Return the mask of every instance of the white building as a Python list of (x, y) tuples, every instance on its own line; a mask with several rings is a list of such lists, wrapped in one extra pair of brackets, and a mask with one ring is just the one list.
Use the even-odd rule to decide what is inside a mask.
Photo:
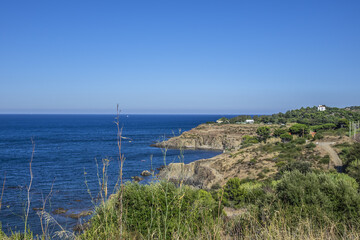
[(318, 107), (318, 111), (325, 111), (326, 109), (325, 105), (319, 105)]
[(254, 122), (254, 120), (252, 119), (247, 119), (245, 122), (248, 124), (253, 124)]

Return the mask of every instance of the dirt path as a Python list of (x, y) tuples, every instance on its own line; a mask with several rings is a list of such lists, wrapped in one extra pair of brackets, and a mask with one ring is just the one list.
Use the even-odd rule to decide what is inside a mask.
[(329, 155), (332, 162), (334, 163), (335, 167), (340, 167), (342, 166), (342, 162), (338, 155), (335, 151), (331, 146), (335, 142), (318, 142), (317, 145), (325, 150)]

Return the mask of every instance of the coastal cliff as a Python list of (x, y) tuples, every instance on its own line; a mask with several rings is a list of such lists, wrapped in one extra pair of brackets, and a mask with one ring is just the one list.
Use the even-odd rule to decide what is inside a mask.
[(215, 150), (223, 150), (238, 149), (241, 144), (243, 136), (248, 135), (255, 136), (258, 125), (232, 124), (201, 124), (195, 128), (183, 133), (179, 136), (173, 137), (166, 141), (161, 142), (151, 145), (157, 147), (175, 149), (192, 149)]
[[(257, 124), (246, 125), (244, 124), (203, 124), (178, 136), (156, 144), (153, 146), (160, 147), (183, 149), (196, 149), (221, 150), (224, 152), (210, 159), (202, 159), (188, 164), (180, 163), (171, 163), (160, 171), (158, 175), (159, 179), (164, 179), (178, 183), (182, 183), (204, 189), (208, 189), (223, 185), (231, 178), (237, 177), (241, 179), (250, 179), (259, 180), (274, 176), (282, 166), (290, 161), (300, 160), (304, 162), (307, 162), (315, 168), (321, 169), (334, 168), (334, 164), (326, 160), (326, 156), (330, 153), (324, 150), (322, 146), (312, 143), (305, 144), (305, 139), (299, 139), (300, 141), (285, 145), (280, 144), (280, 138), (272, 137), (265, 143), (242, 144), (244, 135), (255, 136), (257, 128), (265, 125)], [(327, 137), (322, 141), (339, 143), (346, 140), (346, 138), (331, 137), (331, 139)], [(268, 126), (272, 131), (281, 125), (274, 125)]]
[(175, 182), (180, 182), (202, 188), (207, 189), (217, 185), (223, 185), (228, 179), (233, 177), (248, 178), (256, 178), (264, 168), (268, 169), (266, 175), (275, 174), (275, 162), (270, 160), (276, 155), (272, 154), (260, 154), (254, 150), (259, 145), (241, 149), (244, 135), (252, 136), (256, 136), (256, 129), (260, 126), (264, 126), (257, 124), (201, 124), (195, 128), (183, 133), (179, 136), (171, 138), (169, 140), (157, 143), (151, 146), (176, 149), (192, 149), (215, 150), (222, 150), (223, 153), (209, 159), (198, 160), (189, 164), (179, 163), (174, 163), (170, 164), (160, 171), (158, 178), (165, 179)]
[(276, 171), (274, 158), (276, 154), (259, 153), (254, 149), (258, 146), (253, 146), (228, 153), (221, 154), (209, 159), (198, 160), (189, 164), (179, 163), (171, 163), (162, 170), (160, 172), (158, 176), (161, 179), (165, 179), (173, 182), (182, 183), (205, 189), (209, 189), (215, 186), (221, 186), (225, 184), (227, 180), (234, 177), (255, 179), (259, 177), (265, 168), (266, 170), (266, 175), (275, 174)]

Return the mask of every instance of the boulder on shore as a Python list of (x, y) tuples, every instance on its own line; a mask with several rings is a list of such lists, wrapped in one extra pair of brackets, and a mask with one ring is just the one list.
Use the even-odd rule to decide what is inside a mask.
[(148, 170), (144, 170), (141, 174), (141, 176), (150, 176), (151, 174)]
[(88, 216), (92, 214), (92, 211), (86, 210), (79, 213), (72, 213), (66, 216), (74, 219), (77, 219)]
[(67, 212), (69, 210), (62, 208), (58, 208), (56, 209), (51, 213), (56, 214), (63, 214)]
[(133, 181), (138, 182), (143, 180), (145, 178), (137, 176), (134, 176), (132, 177)]

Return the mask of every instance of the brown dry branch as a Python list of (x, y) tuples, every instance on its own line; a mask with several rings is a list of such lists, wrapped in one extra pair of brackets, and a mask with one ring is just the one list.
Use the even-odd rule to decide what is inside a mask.
[(30, 182), (28, 187), (27, 188), (27, 207), (25, 217), (25, 226), (24, 233), (26, 236), (27, 232), (27, 224), (29, 213), (31, 201), (30, 196), (30, 192), (32, 184), (33, 179), (32, 164), (34, 156), (35, 148), (35, 143), (33, 139), (34, 138), (31, 138), (32, 146), (32, 151), (31, 158), (29, 164), (30, 178)]
[[(38, 215), (40, 219), (40, 223), (43, 236), (44, 239), (47, 239), (49, 234), (48, 231), (50, 221), (46, 221), (45, 214), (46, 214), (45, 209), (47, 201), (51, 198), (52, 193), (55, 180), (55, 178), (52, 183), (51, 188), (49, 194), (45, 197), (47, 198), (43, 199), (43, 203), (41, 211), (37, 212)], [(44, 223), (44, 219), (45, 221), (45, 226)]]

